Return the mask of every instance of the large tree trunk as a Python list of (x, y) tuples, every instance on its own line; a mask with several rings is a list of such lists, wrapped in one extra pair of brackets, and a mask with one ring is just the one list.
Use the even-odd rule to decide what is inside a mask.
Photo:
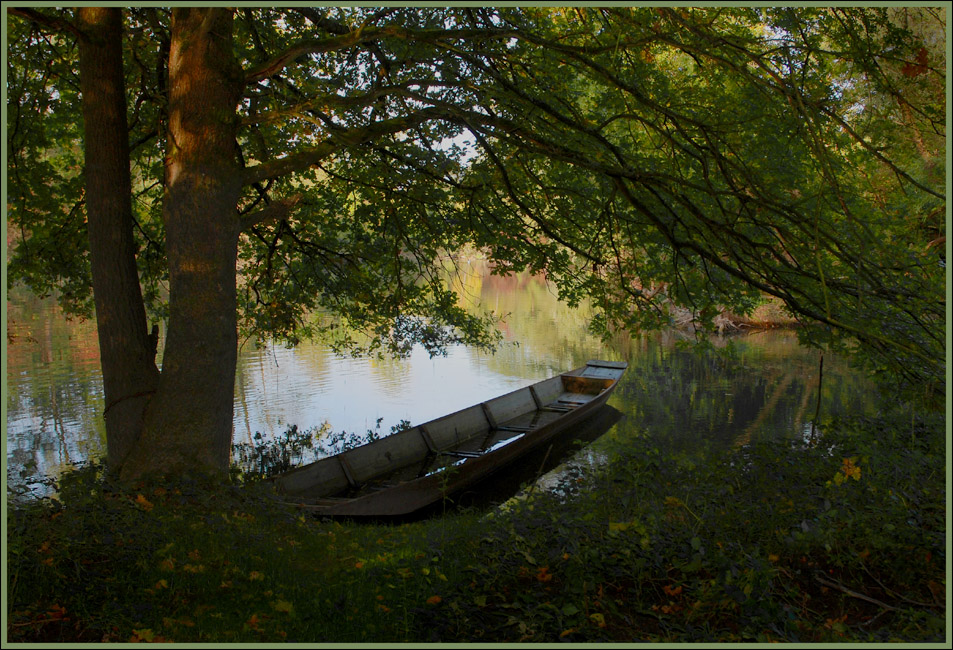
[(236, 154), (237, 110), (244, 84), (243, 73), (232, 52), (232, 16), (230, 10), (214, 8), (174, 8), (169, 68), (169, 132), (164, 209), (170, 277), (170, 318), (158, 390), (148, 406), (142, 436), (123, 467), (122, 477), (130, 479), (152, 473), (175, 475), (227, 471), (231, 444), (237, 340), (236, 301), (236, 261), (239, 225), (236, 209), (241, 187), (239, 161)]
[(85, 138), (85, 173), (87, 218), (91, 266), (106, 406), (107, 462), (111, 468), (119, 469), (139, 437), (145, 408), (156, 388), (159, 374), (155, 364), (155, 340), (149, 336), (136, 264), (136, 246), (133, 235), (133, 226), (126, 103), (122, 63), (122, 20), (119, 8), (84, 7), (77, 11), (77, 26), (82, 35), (79, 40), (80, 72)]

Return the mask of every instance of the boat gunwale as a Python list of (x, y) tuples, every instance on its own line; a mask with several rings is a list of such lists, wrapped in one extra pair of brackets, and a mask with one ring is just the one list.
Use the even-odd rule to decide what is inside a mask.
[[(449, 492), (495, 470), (496, 465), (503, 466), (585, 417), (605, 403), (623, 376), (628, 364), (621, 362), (590, 361), (585, 365), (479, 403), (340, 453), (320, 459), (274, 478), (274, 485), (280, 489), (282, 480), (313, 472), (321, 463), (328, 464), (355, 451), (362, 450), (366, 453), (372, 446), (390, 440), (392, 444), (399, 444), (401, 440), (398, 436), (417, 436), (425, 445), (426, 451), (416, 459), (399, 467), (408, 467), (434, 454), (429, 438), (429, 433), (434, 424), (448, 421), (456, 416), (477, 409), (488, 410), (493, 402), (501, 403), (525, 391), (529, 396), (529, 408), (501, 423), (494, 421), (492, 412), (486, 414), (486, 432), (505, 431), (507, 422), (531, 413), (540, 413), (552, 406), (562, 394), (576, 392), (567, 390), (567, 384), (580, 382), (597, 386), (598, 390), (585, 402), (568, 408), (551, 421), (512, 437), (501, 447), (488, 450), (457, 465), (447, 465), (443, 469), (457, 470), (467, 467), (463, 476), (444, 481), (443, 492)], [(335, 496), (343, 490), (322, 494), (307, 494), (309, 487), (285, 492), (284, 497), (297, 505), (311, 510), (344, 516), (361, 516), (355, 513), (347, 514), (359, 501), (380, 498), (381, 493), (398, 491), (409, 492), (416, 486), (422, 492), (434, 487), (426, 484), (444, 473), (441, 468), (434, 472), (369, 494), (346, 497)], [(541, 401), (534, 388), (558, 378), (565, 389), (539, 407)], [(590, 377), (582, 375), (590, 366), (618, 372), (614, 377)], [(365, 484), (401, 468), (394, 467), (367, 478)], [(437, 450), (437, 454), (448, 452), (463, 445), (459, 442)], [(348, 484), (353, 488), (352, 475), (348, 471)], [(466, 442), (473, 439), (475, 435), (461, 441)]]

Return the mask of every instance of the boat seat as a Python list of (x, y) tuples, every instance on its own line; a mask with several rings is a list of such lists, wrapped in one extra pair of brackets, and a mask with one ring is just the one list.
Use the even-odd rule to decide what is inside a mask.
[(478, 451), (449, 450), (448, 450), (437, 452), (441, 455), (444, 455), (461, 458), (475, 458), (479, 457), (483, 455), (483, 453)]
[(499, 431), (519, 433), (524, 433), (532, 430), (536, 427), (526, 426), (514, 426), (500, 425), (490, 432)]

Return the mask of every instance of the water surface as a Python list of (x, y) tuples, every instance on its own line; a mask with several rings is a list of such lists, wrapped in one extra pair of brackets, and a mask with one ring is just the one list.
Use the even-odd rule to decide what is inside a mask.
[[(477, 270), (461, 279), (470, 302), (503, 316), (504, 343), (494, 355), (453, 347), (446, 357), (429, 358), (421, 348), (403, 360), (339, 358), (321, 343), (305, 343), (292, 350), (279, 345), (257, 346), (247, 341), (240, 350), (235, 389), (234, 442), (250, 442), (257, 431), (271, 438), (294, 424), (303, 430), (327, 422), (333, 431), (364, 432), (379, 425), (384, 433), (402, 420), (421, 423), (581, 365), (591, 358), (628, 361), (630, 367), (609, 403), (623, 415), (608, 433), (618, 436), (638, 428), (667, 443), (688, 446), (701, 442), (740, 446), (756, 436), (804, 435), (816, 408), (819, 352), (798, 346), (794, 333), (771, 331), (715, 341), (732, 353), (699, 355), (679, 344), (690, 336), (676, 332), (653, 336), (619, 337), (608, 345), (587, 333), (588, 308), (570, 309), (556, 299), (553, 288), (540, 278), (525, 276), (500, 278)], [(41, 300), (21, 291), (13, 291), (8, 300), (7, 434), (8, 484), (57, 474), (66, 466), (105, 454), (104, 407), (95, 323), (65, 320), (51, 299)], [(860, 412), (873, 407), (872, 389), (842, 361), (828, 356), (824, 362), (822, 413)]]

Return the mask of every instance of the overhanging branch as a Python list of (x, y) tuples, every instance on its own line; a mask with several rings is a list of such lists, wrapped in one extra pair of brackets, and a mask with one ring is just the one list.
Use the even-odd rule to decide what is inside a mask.
[(357, 146), (371, 142), (385, 136), (402, 132), (433, 119), (450, 118), (446, 111), (434, 108), (425, 108), (417, 112), (406, 116), (380, 121), (367, 126), (348, 129), (341, 129), (335, 132), (319, 145), (301, 150), (293, 154), (245, 169), (243, 181), (243, 185), (249, 185), (301, 171), (320, 163), (343, 148)]
[(16, 7), (12, 7), (7, 10), (10, 15), (15, 15), (26, 19), (37, 24), (48, 28), (55, 32), (64, 33), (69, 33), (78, 38), (84, 38), (83, 32), (72, 22), (56, 16), (51, 16), (30, 8)]
[(361, 44), (388, 38), (426, 42), (434, 44), (440, 41), (465, 40), (491, 40), (518, 36), (511, 30), (485, 29), (441, 29), (419, 30), (407, 29), (392, 24), (381, 27), (362, 27), (346, 33), (322, 38), (302, 39), (271, 59), (253, 68), (246, 73), (246, 85), (267, 78), (283, 69), (299, 57), (338, 51)]
[(249, 214), (245, 215), (240, 218), (240, 231), (244, 232), (249, 230), (255, 226), (266, 222), (283, 220), (301, 201), (303, 197), (300, 193), (292, 196), (276, 201), (261, 209)]

